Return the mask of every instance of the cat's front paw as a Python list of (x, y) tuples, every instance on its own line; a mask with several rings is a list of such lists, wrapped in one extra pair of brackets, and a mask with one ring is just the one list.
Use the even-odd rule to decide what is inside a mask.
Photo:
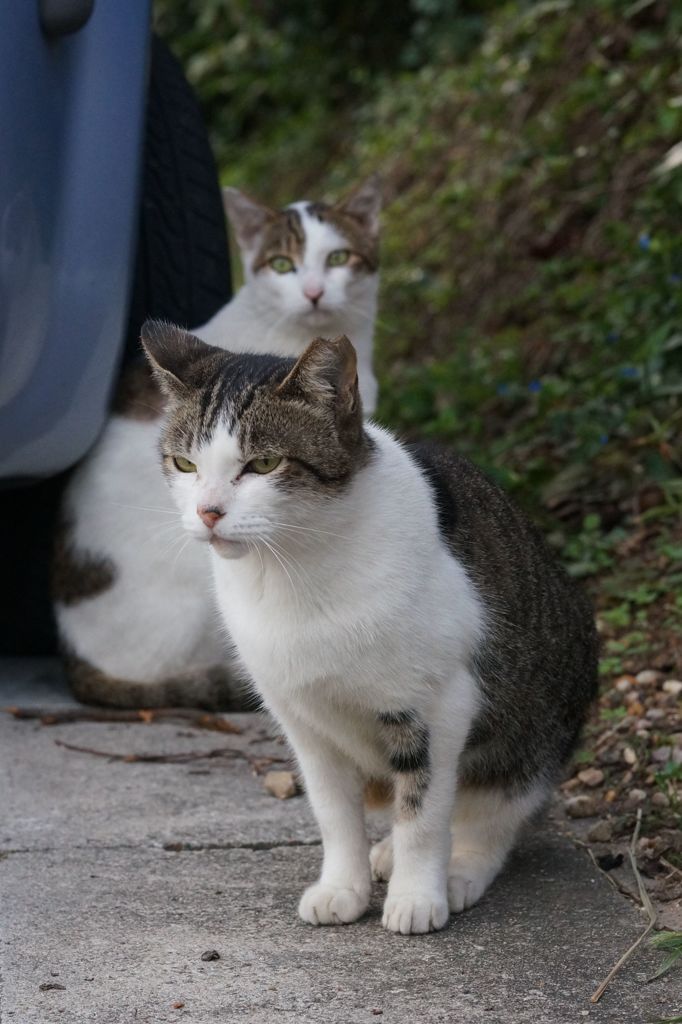
[(316, 883), (305, 890), (299, 904), (299, 915), (306, 922), (313, 925), (334, 925), (350, 923), (360, 918), (367, 908), (369, 901), (369, 895), (360, 893), (353, 889), (320, 883)]
[(392, 895), (390, 890), (384, 905), (382, 924), (387, 930), (402, 934), (420, 934), (444, 928), (449, 918), (449, 908), (446, 894), (439, 891), (421, 890), (408, 891)]
[(370, 863), (372, 878), (376, 881), (389, 881), (393, 868), (393, 845), (392, 838), (390, 835), (373, 845), (370, 852)]
[(487, 889), (497, 872), (498, 865), (489, 861), (484, 854), (478, 854), (471, 852), (467, 852), (459, 854), (453, 854), (448, 870), (448, 899), (451, 912), (459, 913), (477, 903)]

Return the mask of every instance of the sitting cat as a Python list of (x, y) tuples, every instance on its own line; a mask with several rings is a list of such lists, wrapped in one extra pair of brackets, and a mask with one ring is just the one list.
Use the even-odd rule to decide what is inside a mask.
[[(212, 595), (205, 586), (207, 552), (200, 544), (186, 543), (155, 461), (164, 401), (144, 362), (127, 373), (118, 394), (114, 412), (98, 442), (70, 481), (63, 504), (63, 527), (56, 548), (53, 577), (56, 618), (70, 682), (77, 697), (87, 702), (129, 707), (169, 705), (230, 706), (239, 690), (226, 666), (226, 642)], [(243, 351), (300, 355), (315, 332), (353, 330), (360, 339), (361, 386), (368, 410), (375, 408), (376, 386), (371, 360), (378, 281), (378, 220), (380, 196), (378, 180), (372, 178), (335, 205), (301, 202), (281, 210), (271, 210), (233, 189), (226, 189), (225, 206), (240, 246), (246, 282), (233, 299), (196, 333), (213, 344)]]
[[(297, 361), (269, 356), (239, 356), (208, 346), (176, 327), (151, 323), (143, 331), (143, 344), (169, 404), (160, 446), (163, 469), (187, 532), (210, 546), (212, 576), (203, 586), (215, 592), (225, 625), (261, 699), (279, 721), (296, 753), (323, 838), (324, 858), (320, 879), (302, 895), (298, 913), (315, 925), (355, 921), (368, 907), (371, 876), (390, 878), (383, 914), (386, 929), (408, 934), (443, 928), (450, 914), (475, 904), (499, 871), (523, 823), (544, 803), (574, 745), (597, 684), (597, 645), (593, 614), (587, 601), (551, 555), (538, 531), (502, 492), (465, 459), (432, 446), (407, 450), (387, 431), (362, 419), (354, 350), (347, 338), (314, 341)], [(376, 779), (393, 783), (395, 818), (391, 836), (369, 851), (363, 819), (363, 786)]]

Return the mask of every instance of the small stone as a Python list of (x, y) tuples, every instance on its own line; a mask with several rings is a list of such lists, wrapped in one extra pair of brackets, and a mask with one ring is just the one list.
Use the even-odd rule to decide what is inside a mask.
[(678, 765), (682, 764), (682, 748), (676, 746), (672, 751), (672, 755), (671, 759), (673, 764)]
[(664, 808), (668, 807), (670, 802), (668, 797), (664, 793), (660, 792), (655, 792), (651, 798), (651, 803), (655, 806)]
[(583, 818), (595, 816), (597, 812), (596, 800), (593, 796), (583, 795), (572, 797), (565, 801), (565, 808), (568, 815), (573, 818)]
[(636, 691), (630, 691), (623, 695), (623, 703), (628, 706), (629, 706), (635, 703), (639, 703), (640, 698), (640, 694)]
[(592, 842), (608, 842), (612, 839), (613, 833), (613, 828), (612, 824), (608, 819), (604, 819), (591, 827), (587, 834), (588, 840)]
[(647, 797), (646, 791), (635, 788), (629, 791), (626, 801), (629, 807), (636, 807), (645, 801)]
[(635, 734), (637, 738), (644, 740), (648, 740), (651, 734), (649, 729), (645, 728), (638, 728)]
[(665, 717), (665, 711), (659, 708), (651, 708), (646, 711), (646, 717), (651, 721), (657, 721)]
[(216, 961), (221, 959), (220, 954), (215, 950), (207, 950), (201, 954), (201, 961)]
[(629, 746), (625, 746), (622, 753), (623, 761), (627, 764), (632, 766), (636, 764), (638, 759), (635, 750)]
[(614, 684), (614, 688), (620, 693), (624, 693), (631, 689), (635, 683), (635, 677), (631, 675), (624, 675), (617, 679)]
[(663, 691), (674, 696), (680, 696), (682, 693), (682, 681), (670, 679), (664, 682), (662, 686)]
[(265, 789), (278, 799), (282, 800), (291, 798), (297, 795), (298, 791), (297, 781), (293, 772), (285, 770), (268, 771), (264, 778), (263, 782)]
[(671, 759), (672, 749), (670, 746), (660, 746), (651, 753), (652, 760), (657, 763), (665, 763)]
[(577, 776), (581, 783), (591, 788), (598, 786), (604, 781), (604, 772), (597, 768), (588, 768), (579, 772)]
[(662, 673), (655, 670), (645, 670), (638, 673), (635, 678), (638, 685), (654, 685), (661, 679)]

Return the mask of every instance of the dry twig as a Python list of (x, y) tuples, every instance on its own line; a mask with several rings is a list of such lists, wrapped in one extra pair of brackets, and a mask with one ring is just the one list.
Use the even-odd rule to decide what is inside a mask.
[(54, 740), (55, 744), (70, 751), (88, 754), (94, 756), (125, 763), (154, 763), (181, 764), (206, 759), (238, 759), (245, 760), (254, 770), (258, 775), (271, 765), (288, 763), (286, 759), (274, 757), (257, 757), (249, 754), (245, 751), (231, 748), (214, 748), (207, 751), (192, 751), (172, 753), (133, 753), (125, 754), (101, 750), (67, 743), (60, 740)]
[(194, 709), (184, 708), (166, 708), (133, 710), (72, 708), (60, 709), (23, 708), (12, 706), (0, 709), (18, 719), (36, 719), (46, 726), (86, 721), (95, 722), (128, 723), (149, 723), (173, 720), (181, 720), (194, 727), (214, 731), (235, 734), (240, 734), (243, 729), (225, 717)]
[(636, 845), (640, 830), (642, 813), (640, 808), (637, 812), (637, 819), (629, 847), (628, 852), (631, 867), (637, 883), (640, 899), (649, 919), (647, 927), (629, 948), (620, 958), (590, 998), (591, 1003), (597, 1003), (614, 977), (655, 926), (657, 915), (649, 896), (644, 886), (636, 861)]

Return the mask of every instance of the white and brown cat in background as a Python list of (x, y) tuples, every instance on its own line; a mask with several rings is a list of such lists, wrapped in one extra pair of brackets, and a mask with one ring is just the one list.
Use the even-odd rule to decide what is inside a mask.
[[(207, 550), (186, 538), (158, 470), (158, 449), (164, 400), (145, 365), (133, 368), (123, 381), (113, 413), (98, 442), (71, 479), (64, 498), (61, 529), (54, 558), (54, 606), (67, 672), (76, 697), (87, 702), (123, 707), (190, 705), (225, 708), (239, 698), (240, 686), (230, 669), (229, 645), (206, 582)], [(211, 344), (234, 351), (299, 356), (315, 335), (351, 333), (358, 347), (360, 385), (366, 412), (374, 410), (377, 387), (372, 368), (372, 347), (378, 285), (379, 182), (371, 177), (338, 203), (299, 202), (280, 210), (270, 208), (233, 189), (225, 189), (225, 207), (240, 247), (245, 283), (230, 302), (194, 334)]]

